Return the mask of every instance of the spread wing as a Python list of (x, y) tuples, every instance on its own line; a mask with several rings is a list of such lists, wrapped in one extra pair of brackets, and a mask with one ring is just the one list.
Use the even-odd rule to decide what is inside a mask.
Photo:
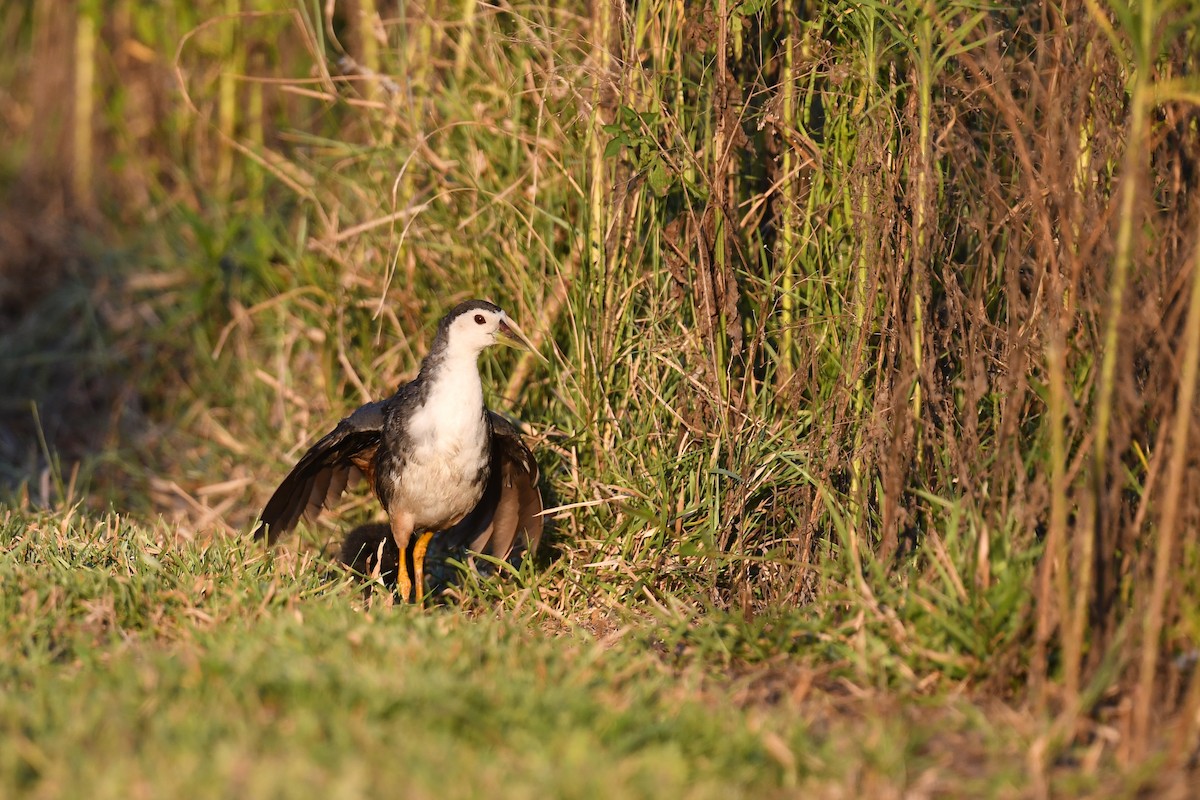
[(313, 445), (301, 458), (281, 483), (263, 509), (253, 536), (257, 539), (265, 538), (270, 545), (294, 527), (302, 515), (310, 519), (337, 500), (355, 472), (364, 474), (370, 484), (374, 484), (373, 466), (376, 453), (381, 442), (384, 422), (383, 409), (384, 402), (365, 404), (339, 423), (336, 428)]
[(440, 537), (451, 550), (462, 548), (503, 560), (516, 561), (525, 554), (535, 552), (543, 532), (543, 502), (538, 484), (539, 472), (537, 463), (518, 430), (504, 417), (489, 411), (492, 434), (492, 470), (482, 498), (474, 510)]

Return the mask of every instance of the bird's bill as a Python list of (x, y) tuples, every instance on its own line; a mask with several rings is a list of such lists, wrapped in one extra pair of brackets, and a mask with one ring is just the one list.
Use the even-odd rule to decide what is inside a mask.
[(506, 316), (500, 320), (499, 331), (499, 341), (521, 349), (529, 350), (544, 361), (548, 363), (547, 359), (534, 347), (519, 326), (511, 319)]

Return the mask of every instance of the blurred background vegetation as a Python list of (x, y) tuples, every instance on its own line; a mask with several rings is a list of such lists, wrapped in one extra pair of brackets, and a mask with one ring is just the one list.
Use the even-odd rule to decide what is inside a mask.
[[(968, 687), (1028, 706), (1056, 722), (1041, 758), (1083, 741), (1136, 761), (1153, 750), (1183, 762), (1195, 750), (1200, 707), (1200, 417), (1195, 389), (1200, 347), (1200, 81), (1200, 12), (1194, 4), (1097, 0), (1027, 3), (724, 0), (567, 3), (212, 0), (195, 4), (22, 0), (0, 10), (0, 126), (0, 381), (0, 478), (16, 503), (169, 519), (169, 542), (225, 542), (241, 535), (291, 458), (350, 409), (412, 375), (438, 317), (455, 301), (482, 295), (508, 308), (553, 360), (548, 369), (509, 353), (483, 359), (490, 401), (528, 422), (557, 501), (557, 559), (532, 576), (539, 617), (578, 620), (651, 612), (673, 636), (729, 658), (817, 657), (863, 685), (898, 688)], [(362, 498), (322, 523), (325, 539), (372, 509)], [(503, 585), (475, 588), (491, 603), (515, 602)]]

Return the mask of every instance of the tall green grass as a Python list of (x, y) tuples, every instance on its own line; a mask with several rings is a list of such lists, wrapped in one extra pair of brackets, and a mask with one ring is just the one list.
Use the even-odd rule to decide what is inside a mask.
[[(1045, 765), (1095, 722), (1117, 731), (1115, 752), (1141, 758), (1172, 734), (1178, 759), (1196, 746), (1196, 639), (1197, 465), (1187, 446), (1196, 418), (1196, 240), (1195, 11), (1189, 4), (1069, 2), (997, 7), (968, 3), (734, 2), (569, 5), (355, 3), (327, 6), (214, 3), (170, 26), (130, 3), (99, 21), (90, 5), (62, 20), (37, 1), (4, 18), (8, 49), (23, 54), (8, 80), (44, 79), (54, 33), (70, 32), (74, 119), (28, 117), (29, 176), (54, 175), (45, 125), (70, 125), (75, 180), (67, 203), (103, 209), (98, 227), (132, 254), (87, 268), (108, 347), (128, 352), (129, 391), (96, 391), (112, 430), (109, 443), (88, 443), (96, 502), (167, 515), (183, 537), (236, 537), (292, 457), (350, 408), (413, 373), (436, 318), (454, 301), (482, 294), (509, 308), (553, 359), (549, 369), (507, 353), (484, 361), (489, 400), (531, 423), (552, 490), (567, 509), (555, 516), (559, 559), (529, 579), (537, 602), (490, 583), (463, 590), (546, 620), (665, 615), (701, 628), (711, 618), (789, 615), (822, 620), (810, 658), (833, 657), (860, 683), (917, 689), (964, 684), (1031, 701), (1058, 724), (1038, 758)], [(51, 396), (62, 375), (14, 344), (5, 369), (31, 397)], [(370, 507), (361, 501), (313, 535), (320, 542)]]

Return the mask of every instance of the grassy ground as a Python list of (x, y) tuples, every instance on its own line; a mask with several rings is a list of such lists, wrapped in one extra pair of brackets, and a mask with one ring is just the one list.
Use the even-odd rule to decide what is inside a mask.
[[(0, 10), (0, 122), (15, 133), (0, 159), (0, 567), (1, 783), (7, 795), (420, 794), (950, 796), (1188, 795), (1200, 733), (1200, 506), (1196, 384), (1200, 353), (1196, 8), (1183, 3), (1062, 2), (979, 9), (972, 3), (768, 2), (538, 4), (209, 2), (162, 10), (134, 2), (59, 4), (33, 0)], [(270, 554), (244, 541), (254, 515), (293, 459), (348, 411), (411, 376), (444, 309), (473, 295), (497, 300), (531, 333), (550, 365), (506, 351), (481, 360), (488, 402), (527, 423), (557, 512), (546, 557), (503, 579), (468, 579), (445, 603), (418, 610), (370, 600), (322, 554), (375, 506), (359, 495)]]
[[(635, 797), (822, 796), (1034, 796), (1046, 785), (1056, 793), (1095, 796), (1154, 784), (1089, 764), (1085, 775), (1065, 762), (1042, 772), (1034, 754), (1050, 732), (1028, 714), (943, 693), (906, 698), (854, 683), (852, 670), (827, 658), (827, 643), (781, 618), (752, 631), (742, 618), (596, 613), (592, 621), (568, 623), (537, 611), (537, 585), (519, 591), (515, 609), (499, 612), (475, 596), (459, 607), (363, 607), (357, 584), (316, 561), (271, 557), (242, 541), (223, 538), (206, 545), (177, 542), (168, 531), (119, 518), (9, 511), (0, 522), (3, 640), (0, 784), (9, 797), (365, 796), (395, 791), (413, 797)], [(1093, 746), (1071, 756), (1087, 761), (1100, 751)]]

